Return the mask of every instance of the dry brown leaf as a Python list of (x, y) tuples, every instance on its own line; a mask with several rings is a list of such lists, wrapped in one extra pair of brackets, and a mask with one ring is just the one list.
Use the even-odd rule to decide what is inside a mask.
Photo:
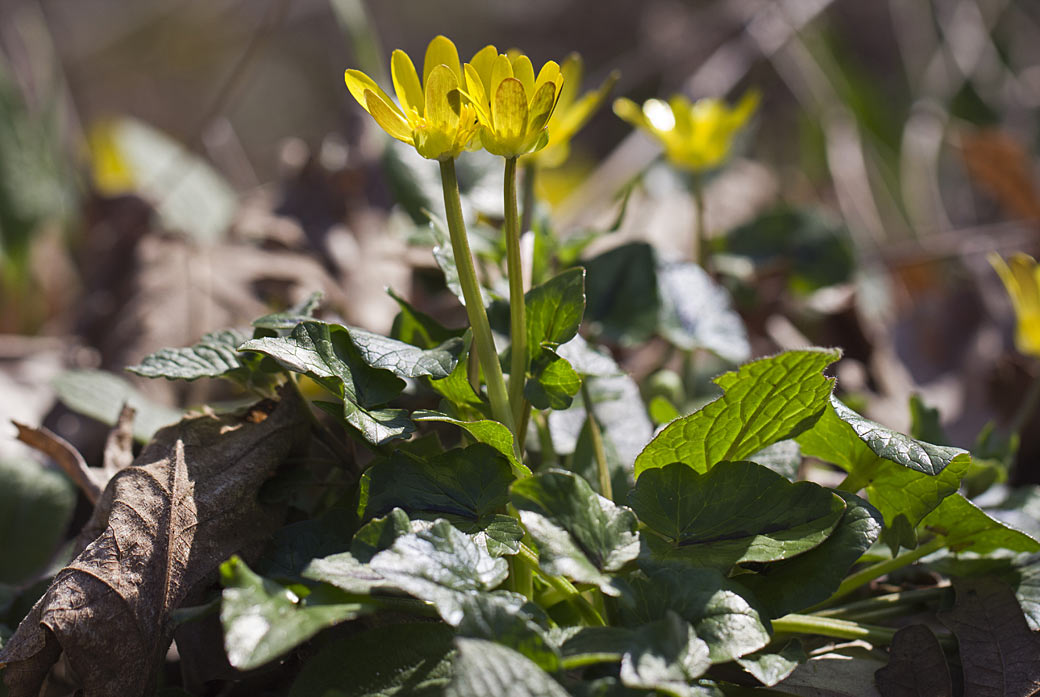
[(133, 460), (133, 426), (136, 410), (125, 403), (119, 414), (116, 425), (111, 429), (107, 437), (103, 453), (103, 472), (107, 483), (114, 475), (132, 464)]
[(1040, 188), (1032, 173), (1033, 164), (1027, 151), (1021, 143), (1005, 132), (994, 129), (986, 129), (964, 134), (961, 140), (963, 156), (969, 175), (981, 188), (994, 197), (1009, 216), (1029, 220), (1040, 221)]
[(214, 581), (219, 564), (234, 553), (253, 554), (281, 522), (283, 509), (258, 503), (257, 491), (304, 438), (307, 426), (298, 400), (290, 390), (265, 420), (256, 424), (236, 416), (201, 415), (160, 430), (134, 463), (113, 476), (79, 539), (81, 552), (58, 576), (0, 652), (0, 664), (11, 697), (35, 697), (60, 653), (77, 678), (84, 697), (132, 697), (146, 694), (172, 639), (171, 612)]

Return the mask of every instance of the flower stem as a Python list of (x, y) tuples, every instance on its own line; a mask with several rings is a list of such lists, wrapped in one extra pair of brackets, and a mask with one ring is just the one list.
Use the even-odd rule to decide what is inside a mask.
[(923, 557), (944, 547), (946, 541), (939, 536), (930, 541), (891, 559), (867, 567), (847, 577), (840, 585), (838, 589), (824, 604), (828, 605), (850, 593), (873, 580), (912, 563)]
[(527, 563), (535, 574), (555, 591), (568, 600), (574, 601), (579, 612), (589, 626), (606, 626), (605, 620), (593, 606), (571, 582), (561, 576), (554, 576), (543, 571), (538, 564), (538, 555), (529, 547), (522, 543), (517, 557)]
[(521, 225), (520, 229), (521, 235), (532, 229), (532, 223), (534, 215), (535, 201), (535, 187), (537, 172), (537, 167), (534, 163), (525, 162), (523, 169), (523, 197)]
[(1038, 372), (1031, 383), (1018, 409), (1015, 414), (1011, 427), (1011, 433), (1015, 436), (1021, 437), (1023, 430), (1035, 412), (1037, 406), (1040, 401), (1040, 372)]
[(693, 247), (694, 261), (707, 271), (708, 268), (705, 221), (705, 200), (703, 188), (703, 178), (701, 174), (695, 172), (692, 177), (692, 190), (695, 207), (694, 236)]
[(868, 614), (873, 615), (883, 611), (894, 610), (905, 613), (908, 607), (923, 605), (941, 599), (952, 592), (952, 588), (947, 585), (938, 587), (904, 591), (877, 596), (854, 602), (832, 607), (812, 613), (820, 617), (854, 618), (861, 618)]
[(874, 644), (890, 644), (896, 632), (893, 628), (862, 624), (855, 622), (833, 618), (796, 614), (789, 614), (771, 621), (775, 633), (790, 634), (794, 633), (811, 634), (850, 640), (862, 639)]
[(523, 394), (523, 390), (527, 367), (527, 340), (526, 313), (524, 293), (524, 277), (520, 249), (520, 231), (517, 211), (516, 178), (517, 159), (513, 157), (505, 159), (504, 196), (504, 222), (507, 258), (507, 268), (510, 296), (511, 363), (508, 394), (513, 423), (520, 424), (523, 420), (523, 412), (526, 401)]
[(485, 379), (493, 417), (505, 425), (515, 434), (514, 421), (510, 410), (504, 378), (477, 280), (462, 213), (454, 159), (440, 160), (442, 184), (447, 220), (454, 258), (465, 301), (465, 307), (473, 333), (473, 346), (476, 351)]
[(595, 416), (593, 403), (586, 383), (583, 379), (581, 386), (582, 399), (584, 403), (593, 450), (597, 466), (598, 480), (601, 496), (613, 500), (612, 485), (601, 430)]

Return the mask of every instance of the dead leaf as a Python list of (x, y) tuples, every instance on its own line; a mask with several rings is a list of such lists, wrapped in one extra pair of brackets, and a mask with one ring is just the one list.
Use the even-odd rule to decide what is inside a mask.
[(948, 665), (938, 640), (926, 625), (917, 624), (900, 629), (895, 635), (891, 646), (889, 663), (875, 673), (875, 681), (883, 697), (950, 697), (954, 692)]
[(939, 619), (957, 636), (964, 677), (964, 694), (973, 697), (1032, 697), (1040, 693), (1040, 638), (1030, 630), (1012, 589), (996, 578), (983, 577), (974, 579), (954, 579), (955, 604), (952, 610), (938, 613)]
[(116, 425), (111, 429), (107, 437), (103, 454), (103, 470), (106, 482), (118, 472), (133, 464), (133, 426), (136, 413), (135, 409), (124, 403), (120, 411)]
[(146, 694), (170, 644), (173, 628), (169, 614), (214, 581), (218, 565), (234, 553), (254, 554), (281, 522), (283, 509), (257, 502), (258, 490), (301, 441), (308, 427), (298, 400), (289, 390), (268, 418), (256, 424), (235, 416), (200, 415), (161, 430), (133, 464), (113, 476), (79, 539), (81, 551), (71, 564), (58, 573), (48, 591), (27, 616), (0, 653), (0, 664), (11, 697), (34, 697), (61, 652), (77, 678), (84, 697), (132, 697)]
[(36, 428), (12, 421), (18, 431), (18, 440), (43, 453), (55, 461), (65, 473), (84, 493), (92, 504), (97, 503), (102, 490), (97, 478), (78, 450), (67, 441), (44, 427)]
[(1008, 133), (994, 129), (984, 129), (964, 134), (961, 139), (964, 160), (969, 174), (974, 181), (997, 201), (1009, 216), (1027, 220), (1040, 221), (1040, 187), (1032, 174), (1033, 164), (1026, 148)]

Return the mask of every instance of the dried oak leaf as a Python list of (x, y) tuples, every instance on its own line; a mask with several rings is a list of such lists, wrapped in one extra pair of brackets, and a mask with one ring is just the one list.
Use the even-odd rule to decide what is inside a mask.
[(170, 644), (173, 630), (170, 613), (214, 581), (218, 565), (234, 553), (254, 553), (281, 523), (284, 510), (257, 502), (257, 491), (305, 437), (307, 426), (299, 400), (288, 390), (268, 418), (256, 424), (237, 416), (200, 415), (160, 430), (134, 463), (113, 476), (78, 541), (81, 552), (61, 571), (0, 652), (0, 666), (11, 697), (36, 697), (50, 670), (62, 652), (85, 697), (132, 697), (145, 694)]

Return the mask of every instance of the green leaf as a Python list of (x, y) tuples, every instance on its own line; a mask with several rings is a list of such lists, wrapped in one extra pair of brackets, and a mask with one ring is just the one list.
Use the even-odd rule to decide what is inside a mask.
[(126, 379), (108, 372), (95, 370), (64, 371), (52, 382), (58, 398), (66, 407), (76, 412), (95, 419), (109, 426), (116, 426), (123, 403), (128, 405), (136, 411), (133, 425), (134, 440), (147, 443), (161, 427), (179, 422), (184, 414), (180, 411), (151, 401), (134, 388)]
[(784, 440), (773, 444), (751, 455), (747, 459), (758, 464), (762, 465), (792, 481), (798, 481), (798, 472), (802, 462), (802, 455), (800, 447), (795, 440)]
[(487, 419), (472, 421), (463, 421), (439, 412), (424, 410), (418, 410), (412, 413), (412, 419), (418, 423), (427, 422), (441, 422), (453, 424), (467, 431), (476, 441), (489, 445), (499, 452), (508, 459), (516, 476), (521, 477), (529, 476), (531, 472), (529, 468), (518, 460), (514, 454), (513, 446), (514, 438), (508, 428), (499, 422)]
[(299, 323), (313, 319), (315, 312), (320, 305), (323, 295), (322, 291), (316, 291), (301, 302), (281, 312), (266, 315), (253, 321), (252, 326), (258, 329), (280, 332), (289, 332)]
[(540, 563), (547, 572), (565, 576), (575, 581), (596, 584), (606, 594), (617, 595), (608, 572), (616, 572), (639, 555), (639, 537), (636, 531), (637, 521), (631, 510), (614, 504), (595, 493), (584, 479), (570, 472), (550, 471), (515, 482), (510, 490), (511, 503), (519, 510), (522, 522), (538, 546)]
[(328, 627), (357, 617), (371, 609), (356, 603), (343, 603), (324, 605), (310, 605), (290, 589), (263, 578), (251, 571), (236, 555), (222, 564), (220, 570), (224, 588), (220, 614), (224, 632), (224, 646), (231, 665), (240, 670), (253, 669), (271, 661)]
[(629, 495), (629, 503), (642, 522), (659, 535), (644, 536), (652, 556), (663, 559), (682, 558), (695, 564), (727, 570), (735, 564), (745, 562), (769, 562), (796, 556), (819, 545), (830, 536), (844, 513), (845, 502), (829, 490), (810, 482), (793, 483), (763, 466), (750, 462), (722, 462), (703, 475), (680, 463), (645, 472)]
[(660, 432), (635, 459), (635, 474), (637, 478), (646, 470), (680, 462), (699, 472), (705, 472), (717, 463), (726, 460), (740, 460), (775, 442), (793, 437), (811, 427), (825, 410), (833, 385), (833, 379), (822, 376), (822, 370), (841, 356), (838, 350), (811, 349), (786, 352), (773, 357), (756, 360), (743, 366), (737, 371), (723, 374), (713, 381), (725, 391), (722, 396), (691, 415), (675, 421)]
[(912, 437), (919, 440), (942, 445), (948, 442), (947, 436), (942, 428), (938, 409), (926, 405), (918, 394), (914, 393), (910, 395), (909, 404), (912, 424), (910, 431)]
[(584, 289), (585, 269), (579, 267), (570, 269), (533, 288), (525, 294), (525, 302), (527, 326), (527, 343), (529, 360), (537, 354), (537, 347), (544, 345), (554, 349), (574, 338), (577, 334), (585, 309), (585, 294)]
[(855, 495), (846, 492), (836, 491), (846, 501), (846, 509), (834, 532), (819, 546), (794, 558), (767, 565), (756, 574), (740, 576), (741, 583), (748, 587), (773, 618), (803, 610), (827, 599), (838, 587), (851, 567), (878, 539), (882, 530), (882, 516), (875, 508)]
[(505, 591), (469, 595), (462, 601), (463, 619), (457, 628), (459, 636), (490, 640), (509, 647), (529, 658), (544, 670), (553, 672), (559, 669), (559, 652), (548, 642), (545, 615), (538, 606), (528, 602), (522, 595)]
[(1011, 589), (1001, 581), (991, 578), (976, 579), (953, 579), (956, 596), (954, 608), (938, 613), (939, 620), (951, 630), (957, 638), (964, 679), (965, 695), (1035, 695), (1040, 689), (1040, 637), (1031, 632)]
[(483, 403), (481, 396), (475, 391), (469, 380), (467, 368), (467, 360), (476, 360), (476, 356), (471, 353), (471, 334), (468, 329), (465, 338), (465, 347), (458, 360), (453, 371), (448, 377), (441, 379), (431, 379), (429, 382), (431, 389), (440, 394), (458, 410), (463, 413), (479, 413)]
[(535, 663), (518, 652), (499, 644), (481, 639), (459, 638), (456, 643), (458, 653), (454, 663), (452, 680), (445, 692), (445, 697), (488, 697), (492, 695), (507, 695), (511, 697), (569, 697), (565, 690)]
[[(956, 492), (960, 482), (970, 464), (970, 457), (965, 451), (923, 444), (860, 417), (843, 405), (839, 416), (837, 399), (832, 399), (831, 404), (812, 428), (796, 437), (803, 453), (840, 466), (857, 482), (856, 488), (865, 487), (870, 501), (883, 515), (886, 528), (897, 534), (893, 543), (912, 548), (917, 544), (915, 530), (923, 518), (936, 508), (943, 499)], [(846, 419), (855, 421), (864, 437), (860, 435)], [(922, 468), (938, 471), (934, 476), (923, 472)]]
[(770, 624), (748, 598), (750, 593), (715, 569), (691, 567), (686, 565), (649, 566), (645, 571), (632, 574), (617, 583), (622, 592), (618, 604), (621, 623), (627, 626), (637, 626), (663, 619), (670, 610), (692, 624), (698, 637), (707, 643), (712, 662), (721, 663), (752, 653), (766, 646), (770, 640)]
[[(287, 337), (265, 337), (245, 342), (239, 349), (257, 352), (271, 357), (288, 369), (312, 377), (343, 400), (341, 417), (351, 426), (359, 431), (368, 441), (378, 445), (407, 435), (414, 431), (414, 426), (402, 410), (372, 410), (391, 400), (401, 392), (405, 383), (389, 371), (369, 366), (346, 328), (317, 321), (306, 321), (298, 324)], [(318, 406), (335, 415), (335, 411), (319, 401)]]
[(400, 307), (400, 311), (394, 320), (391, 333), (394, 339), (425, 349), (431, 349), (452, 339), (463, 336), (464, 330), (453, 330), (445, 327), (432, 317), (418, 310), (391, 290), (387, 288), (387, 293), (395, 300)]
[(632, 646), (626, 650), (621, 661), (620, 676), (622, 683), (630, 687), (658, 690), (677, 697), (694, 697), (697, 693), (688, 683), (705, 673), (712, 663), (707, 644), (697, 636), (690, 623), (669, 610), (663, 618), (637, 628), (634, 632)]
[(237, 347), (249, 338), (237, 329), (206, 333), (200, 341), (190, 347), (178, 348), (164, 348), (145, 357), (139, 365), (129, 366), (127, 370), (143, 377), (191, 380), (202, 378), (228, 377), (239, 380), (248, 375), (249, 369)]
[(262, 557), (256, 565), (260, 574), (274, 579), (297, 580), (305, 567), (314, 559), (345, 551), (350, 545), (349, 532), (352, 528), (351, 512), (337, 506), (319, 517), (304, 520), (287, 525), (276, 532)]
[(65, 476), (30, 459), (0, 459), (0, 557), (4, 560), (0, 568), (0, 583), (16, 585), (32, 580), (48, 566), (63, 540), (76, 503), (76, 488)]
[(364, 563), (369, 562), (376, 553), (390, 548), (397, 538), (416, 530), (406, 512), (399, 508), (394, 508), (385, 516), (373, 519), (361, 527), (355, 534), (350, 543), (350, 552), (355, 558)]
[(1035, 632), (1040, 631), (1040, 558), (1034, 555), (1025, 562), (1015, 566), (1012, 581), (1017, 599), (1026, 618), (1031, 631)]
[(327, 643), (304, 664), (289, 693), (289, 697), (392, 697), (396, 695), (412, 697), (442, 697), (445, 686), (450, 682), (455, 652), (452, 629), (442, 624), (425, 622), (384, 625)]
[(945, 545), (956, 552), (968, 549), (979, 554), (987, 554), (999, 549), (1004, 549), (1017, 552), (1040, 552), (1040, 542), (1026, 534), (992, 518), (960, 494), (956, 493), (942, 500), (938, 507), (922, 520), (921, 527), (944, 538)]
[(448, 377), (452, 372), (465, 343), (460, 337), (452, 337), (437, 346), (427, 350), (377, 334), (356, 328), (348, 328), (349, 335), (359, 350), (364, 361), (373, 367), (388, 370), (399, 377), (413, 378), (427, 376), (436, 379)]
[(550, 348), (543, 346), (535, 356), (530, 369), (530, 377), (524, 385), (524, 395), (536, 409), (551, 409), (560, 410), (570, 408), (573, 398), (581, 388), (581, 377), (576, 373), (567, 360), (559, 356)]
[(779, 651), (762, 650), (736, 659), (738, 664), (765, 686), (773, 686), (785, 679), (796, 669), (798, 665), (806, 661), (808, 657), (800, 642), (796, 639), (787, 642)]
[(658, 292), (661, 300), (660, 319), (660, 333), (681, 350), (707, 349), (733, 365), (746, 361), (751, 357), (751, 349), (743, 322), (733, 309), (729, 291), (714, 282), (699, 265), (692, 263), (659, 263), (657, 267)]
[(390, 549), (377, 553), (370, 562), (369, 567), (385, 579), (390, 586), (434, 605), (446, 623), (456, 626), (463, 620), (465, 595), (474, 591), (488, 591), (502, 582), (508, 576), (508, 565), (504, 559), (494, 558), (482, 547), (445, 520), (434, 522), (430, 529), (398, 537)]
[(359, 515), (366, 519), (386, 514), (396, 506), (410, 512), (422, 511), (452, 514), (471, 519), (477, 519), (503, 508), (507, 501), (509, 485), (513, 480), (512, 469), (507, 459), (491, 446), (477, 443), (462, 449), (452, 449), (428, 460), (420, 460), (403, 452), (395, 452), (390, 458), (378, 462), (365, 471), (360, 482)]
[(633, 242), (612, 249), (586, 262), (586, 306), (585, 319), (605, 338), (628, 345), (634, 345), (648, 340), (657, 331), (660, 302), (656, 272), (655, 256), (651, 246), (643, 242)]

